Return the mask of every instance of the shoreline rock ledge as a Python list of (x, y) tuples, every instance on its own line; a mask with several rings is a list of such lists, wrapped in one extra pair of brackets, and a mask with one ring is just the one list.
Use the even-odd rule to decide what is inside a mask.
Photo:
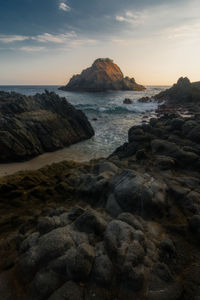
[(65, 91), (73, 91), (94, 92), (102, 92), (110, 90), (117, 90), (142, 91), (146, 89), (144, 86), (137, 84), (134, 78), (125, 77), (120, 69), (111, 59), (107, 58), (100, 58), (95, 60), (91, 67), (86, 69), (82, 71), (82, 73), (78, 75), (74, 75), (66, 86), (58, 88)]
[(36, 156), (45, 152), (51, 152), (92, 137), (94, 135), (94, 131), (87, 118), (82, 111), (75, 109), (65, 98), (61, 98), (55, 93), (46, 91), (45, 93), (32, 96), (25, 96), (14, 92), (10, 93), (4, 92), (0, 92), (0, 162), (6, 163), (4, 162), (24, 161)]

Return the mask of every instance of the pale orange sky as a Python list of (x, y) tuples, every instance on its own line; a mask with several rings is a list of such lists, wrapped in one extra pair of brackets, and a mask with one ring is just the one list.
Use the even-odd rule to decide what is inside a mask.
[[(20, 31), (19, 34), (0, 34), (0, 85), (8, 84), (41, 85), (65, 85), (72, 75), (79, 73), (84, 69), (90, 66), (96, 58), (107, 57), (113, 59), (116, 64), (118, 64), (125, 76), (134, 77), (137, 82), (146, 85), (170, 85), (177, 81), (179, 77), (186, 76), (192, 81), (200, 81), (200, 61), (199, 57), (200, 49), (200, 19), (199, 15), (200, 7), (200, 1), (194, 0), (182, 1), (180, 6), (180, 0), (166, 2), (158, 5), (158, 1), (151, 0), (157, 4), (149, 6), (147, 4), (137, 9), (129, 5), (110, 15), (102, 15), (103, 21), (113, 25), (112, 32), (106, 33), (106, 28), (95, 29), (94, 32), (88, 30), (84, 32), (80, 32), (75, 30), (71, 31), (64, 29), (59, 34), (51, 31), (42, 32), (38, 35), (22, 35)], [(69, 9), (63, 12), (68, 16), (77, 12), (78, 8), (69, 7)]]

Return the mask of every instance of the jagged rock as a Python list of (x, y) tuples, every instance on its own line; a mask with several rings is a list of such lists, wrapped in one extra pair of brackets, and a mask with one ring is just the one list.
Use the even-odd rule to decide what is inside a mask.
[(25, 160), (45, 152), (52, 151), (65, 147), (91, 137), (94, 135), (94, 131), (92, 127), (83, 112), (74, 108), (65, 98), (61, 98), (54, 93), (47, 92), (28, 97), (23, 95), (12, 92), (13, 93), (0, 92), (0, 162), (8, 162)]
[(79, 75), (74, 75), (66, 86), (59, 88), (67, 91), (79, 91), (94, 92), (98, 92), (110, 90), (130, 90), (141, 91), (145, 89), (145, 87), (136, 83), (134, 78), (124, 77), (119, 67), (110, 59), (106, 58), (107, 59), (97, 59), (90, 68), (86, 69)]

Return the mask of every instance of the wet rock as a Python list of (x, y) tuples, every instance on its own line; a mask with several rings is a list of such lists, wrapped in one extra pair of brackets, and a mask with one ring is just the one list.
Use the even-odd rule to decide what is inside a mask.
[(154, 100), (150, 97), (143, 97), (141, 98), (137, 101), (144, 103), (152, 102)]
[(122, 102), (125, 104), (132, 104), (133, 102), (131, 99), (127, 98)]

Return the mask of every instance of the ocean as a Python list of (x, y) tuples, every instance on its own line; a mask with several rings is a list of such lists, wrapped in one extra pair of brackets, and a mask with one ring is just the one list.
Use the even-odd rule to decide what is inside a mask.
[[(95, 136), (89, 140), (84, 141), (58, 151), (41, 155), (27, 162), (7, 164), (0, 164), (0, 176), (11, 174), (20, 170), (26, 170), (37, 169), (45, 165), (65, 160), (87, 161), (91, 159), (108, 156), (118, 147), (127, 141), (129, 128), (134, 125), (141, 124), (142, 121), (146, 121), (150, 118), (155, 116), (155, 111), (157, 107), (157, 102), (143, 103), (137, 101), (140, 97), (152, 96), (166, 89), (166, 86), (148, 86), (146, 90), (141, 92), (129, 91), (113, 91), (98, 93), (68, 92), (58, 90), (58, 86), (0, 86), (0, 91), (5, 91), (9, 92), (14, 91), (26, 95), (33, 95), (37, 93), (41, 93), (45, 90), (52, 91), (67, 99), (68, 101), (78, 109), (80, 109), (85, 113), (92, 125), (95, 131)], [(124, 98), (130, 98), (134, 102), (131, 104), (123, 104)]]

